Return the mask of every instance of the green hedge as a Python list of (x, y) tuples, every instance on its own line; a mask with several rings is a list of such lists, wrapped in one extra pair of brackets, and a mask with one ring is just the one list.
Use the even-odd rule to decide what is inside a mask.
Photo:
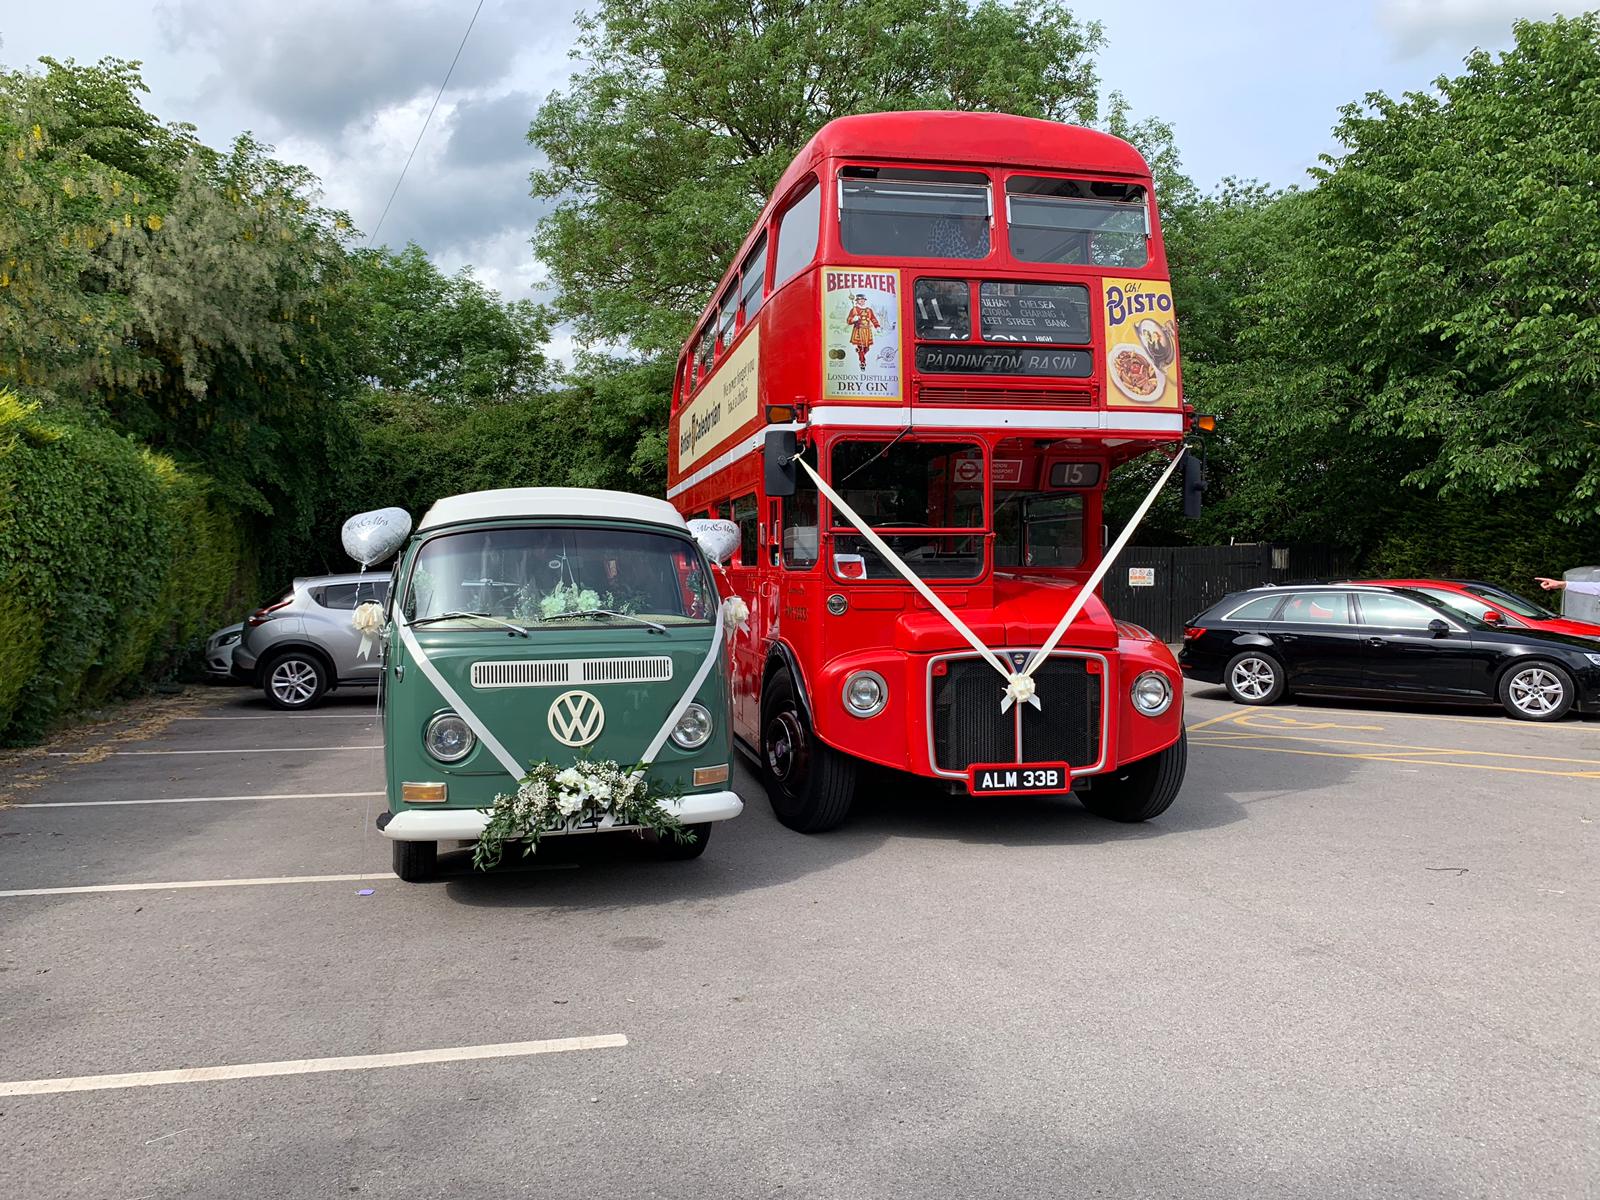
[(38, 738), (63, 716), (126, 690), (144, 678), (173, 669), (218, 626), (237, 618), (245, 595), (254, 591), (240, 516), (211, 498), (209, 484), (124, 436), (65, 417), (48, 417), (10, 393), (0, 392), (0, 709), (0, 744), (21, 744)]

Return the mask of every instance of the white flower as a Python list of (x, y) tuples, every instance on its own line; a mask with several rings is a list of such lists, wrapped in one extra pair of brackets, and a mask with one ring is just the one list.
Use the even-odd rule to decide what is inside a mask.
[(577, 788), (582, 786), (584, 782), (584, 775), (575, 767), (569, 767), (559, 772), (555, 777), (555, 782), (559, 784), (564, 788)]
[(563, 791), (557, 799), (556, 806), (559, 812), (565, 816), (571, 816), (579, 812), (584, 804), (580, 795)]

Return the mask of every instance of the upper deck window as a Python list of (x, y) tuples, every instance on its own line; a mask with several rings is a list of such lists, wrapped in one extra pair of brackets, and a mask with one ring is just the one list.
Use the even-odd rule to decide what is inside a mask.
[(785, 211), (780, 219), (773, 276), (773, 289), (775, 290), (811, 263), (815, 257), (820, 235), (821, 191), (814, 184)]
[(1038, 177), (1014, 176), (1007, 181), (1007, 215), (1011, 253), (1019, 261), (1128, 268), (1142, 267), (1147, 263), (1150, 226), (1145, 189), (1137, 185), (1109, 182)]
[(840, 231), (843, 248), (853, 254), (901, 258), (982, 259), (990, 254), (992, 201), (988, 178), (979, 172), (915, 170), (898, 168), (846, 167), (841, 172), (839, 182)]
[(733, 339), (738, 305), (737, 289), (735, 285), (731, 285), (721, 299), (717, 321), (717, 337), (722, 349), (728, 349)]
[(743, 264), (740, 309), (741, 318), (747, 322), (754, 316), (762, 301), (765, 277), (767, 245), (767, 235), (763, 232)]

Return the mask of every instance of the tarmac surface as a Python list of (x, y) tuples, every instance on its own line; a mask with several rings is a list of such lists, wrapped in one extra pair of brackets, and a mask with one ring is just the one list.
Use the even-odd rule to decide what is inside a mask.
[(0, 1197), (54, 1198), (323, 1197), (1539, 1197), (1600, 1196), (1600, 721), (1530, 725), (1485, 712), (1322, 705), (1240, 709), (1215, 688), (1189, 685), (1190, 773), (1175, 807), (1144, 827), (1102, 822), (1069, 799), (954, 799), (896, 777), (874, 777), (845, 828), (809, 838), (780, 827), (748, 772), (735, 771), (747, 807), (694, 862), (667, 863), (630, 836), (567, 839), (483, 876), (458, 852), (435, 884), (399, 883), (372, 820), (382, 808), (380, 735), (371, 697), (336, 695), (312, 714), (275, 714), (255, 693), (219, 688), (7, 760), (0, 797)]

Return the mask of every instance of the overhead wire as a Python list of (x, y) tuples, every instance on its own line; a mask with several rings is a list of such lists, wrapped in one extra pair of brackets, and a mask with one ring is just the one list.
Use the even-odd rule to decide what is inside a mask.
[(367, 240), (368, 248), (373, 244), (395, 199), (451, 77), (483, 6), (484, 0), (479, 1), (432, 104), (379, 219)]

